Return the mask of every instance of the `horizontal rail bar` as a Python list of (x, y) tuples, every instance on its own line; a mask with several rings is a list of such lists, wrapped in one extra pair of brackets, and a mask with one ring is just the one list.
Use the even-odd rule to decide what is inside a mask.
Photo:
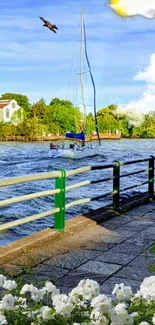
[(87, 181), (80, 182), (66, 187), (66, 191), (67, 191), (78, 188), (84, 186), (91, 184), (91, 181), (89, 180), (85, 180)]
[(58, 190), (52, 190), (39, 192), (31, 194), (20, 196), (4, 200), (0, 201), (0, 207), (1, 207), (15, 203), (26, 201), (41, 197), (45, 196), (49, 196), (55, 194), (60, 193), (60, 189), (56, 189)]
[(86, 199), (82, 199), (76, 200), (72, 202), (65, 205), (65, 208), (68, 209), (73, 206), (76, 206), (82, 204), (87, 203), (91, 201), (91, 198), (84, 198)]
[(75, 175), (82, 173), (87, 172), (92, 170), (92, 167), (90, 166), (86, 167), (83, 167), (76, 169), (68, 171), (66, 171), (66, 177), (72, 176)]
[(135, 185), (122, 189), (120, 189), (120, 192), (126, 191), (130, 189), (131, 189), (145, 185), (149, 183), (149, 181), (145, 181), (147, 182), (138, 183), (140, 184)]
[(91, 184), (96, 184), (102, 182), (104, 182), (109, 180), (113, 180), (114, 179), (113, 175), (112, 177), (109, 177), (98, 180), (94, 181), (91, 181)]
[(113, 192), (109, 192), (102, 195), (98, 196), (97, 196), (91, 199), (91, 201), (97, 200), (101, 198), (109, 196), (115, 194)]
[(58, 177), (59, 179), (61, 176), (61, 172), (59, 171), (55, 171), (53, 172), (41, 173), (29, 175), (17, 177), (13, 177), (8, 179), (4, 179), (0, 180), (0, 187), (14, 185), (18, 184), (23, 183), (34, 181), (42, 180), (47, 179), (54, 178)]
[(136, 172), (124, 174), (120, 175), (120, 178), (133, 175), (143, 173), (141, 172), (146, 172), (150, 170), (149, 168), (145, 169), (144, 169)]
[(98, 200), (100, 198), (106, 197), (117, 193), (117, 191), (112, 191), (114, 192), (109, 192), (99, 196), (92, 198), (87, 198), (76, 200), (72, 202), (65, 205), (66, 210), (67, 209), (73, 206), (79, 205), (85, 203), (92, 202), (90, 201)]
[(120, 166), (131, 165), (132, 164), (144, 162), (148, 162), (149, 160), (149, 158), (145, 158), (147, 159), (142, 159), (131, 161), (124, 162), (120, 162)]
[[(0, 187), (6, 186), (15, 185), (28, 182), (41, 180), (53, 178), (60, 178), (62, 175), (60, 171), (52, 171), (54, 172), (41, 173), (29, 175), (17, 177), (7, 178), (9, 179), (4, 179), (0, 180)], [(91, 169), (91, 167), (89, 165), (88, 167), (84, 167), (73, 170), (67, 171), (66, 173), (66, 177), (72, 176), (78, 174), (90, 171)]]
[(0, 225), (0, 231), (7, 230), (7, 229), (15, 227), (21, 225), (37, 220), (42, 218), (47, 217), (51, 215), (60, 211), (60, 209), (58, 208), (50, 210), (49, 210), (45, 212), (40, 213), (29, 217), (23, 218), (22, 219), (10, 222), (3, 225)]
[(113, 168), (114, 164), (110, 164), (106, 165), (101, 165), (95, 166), (91, 166), (91, 170), (99, 170)]

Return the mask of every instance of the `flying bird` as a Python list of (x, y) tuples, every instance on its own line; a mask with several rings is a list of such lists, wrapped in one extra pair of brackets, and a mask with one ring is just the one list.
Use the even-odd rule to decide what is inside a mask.
[(43, 26), (47, 27), (52, 31), (53, 31), (55, 34), (57, 29), (58, 31), (58, 27), (54, 24), (52, 24), (47, 20), (42, 17), (38, 17), (44, 22)]

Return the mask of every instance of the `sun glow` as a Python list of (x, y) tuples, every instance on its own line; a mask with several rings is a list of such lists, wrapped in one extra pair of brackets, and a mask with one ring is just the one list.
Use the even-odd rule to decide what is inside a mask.
[(131, 17), (131, 18), (136, 16), (138, 15), (148, 19), (155, 19), (155, 0), (109, 0), (107, 4), (106, 2), (106, 6), (110, 7), (113, 10), (114, 14), (118, 15), (123, 18)]
[(113, 9), (114, 13), (115, 13), (120, 16), (124, 18), (128, 17), (128, 15), (129, 17), (127, 8), (123, 3), (122, 5), (122, 0), (111, 0), (109, 6)]

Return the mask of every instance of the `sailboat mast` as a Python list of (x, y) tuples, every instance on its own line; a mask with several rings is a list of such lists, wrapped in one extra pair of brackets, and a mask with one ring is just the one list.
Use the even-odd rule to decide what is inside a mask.
[(101, 143), (99, 132), (98, 123), (97, 117), (96, 106), (96, 89), (95, 84), (92, 73), (90, 63), (88, 58), (87, 49), (86, 36), (86, 32), (84, 20), (84, 9), (83, 12), (83, 23), (84, 37), (85, 51), (85, 55), (87, 62), (88, 66), (91, 79), (93, 87), (94, 93), (94, 110), (95, 122), (96, 130), (98, 138), (99, 146)]
[(84, 93), (84, 87), (82, 77), (82, 65), (83, 59), (82, 61), (83, 57), (83, 33), (84, 35), (83, 30), (84, 15), (84, 11), (82, 8), (81, 13), (81, 39), (80, 54), (80, 79), (81, 89), (82, 95), (82, 99), (84, 110), (84, 130), (86, 126), (86, 107)]

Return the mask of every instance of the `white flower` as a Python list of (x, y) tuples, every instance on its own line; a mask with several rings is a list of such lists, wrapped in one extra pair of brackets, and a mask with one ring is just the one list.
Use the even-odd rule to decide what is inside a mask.
[(155, 325), (155, 313), (152, 320), (153, 324), (154, 325)]
[(91, 306), (99, 309), (101, 313), (102, 312), (104, 313), (108, 311), (109, 311), (109, 310), (111, 306), (111, 299), (110, 299), (105, 295), (101, 294), (97, 297), (93, 298), (93, 300), (91, 302)]
[(31, 297), (34, 301), (38, 302), (42, 300), (45, 294), (45, 293), (44, 289), (39, 289), (35, 287), (34, 287), (32, 291), (31, 292)]
[(0, 325), (4, 325), (7, 324), (7, 321), (4, 315), (2, 314), (0, 314)]
[(137, 292), (136, 297), (142, 296), (145, 299), (149, 302), (152, 300), (155, 300), (155, 276), (152, 276), (145, 278), (140, 287), (140, 290)]
[(138, 325), (150, 325), (150, 323), (143, 321), (145, 322), (142, 322)]
[(125, 304), (121, 303), (119, 303), (114, 309), (113, 307), (110, 313), (111, 315), (112, 325), (130, 325), (134, 324), (134, 320), (132, 315), (129, 315), (126, 309), (128, 307)]
[(58, 294), (53, 297), (53, 305), (57, 313), (60, 314), (65, 315), (69, 317), (70, 316), (72, 311), (74, 307), (68, 296), (64, 294)]
[(1, 303), (1, 304), (0, 308), (5, 310), (5, 309), (9, 310), (13, 309), (15, 300), (13, 296), (10, 294), (6, 295), (5, 295), (2, 300)]
[(139, 315), (138, 312), (134, 312), (131, 314), (133, 317), (137, 317)]
[(28, 292), (33, 292), (33, 290), (34, 286), (32, 284), (28, 285), (30, 284), (25, 284), (21, 290), (20, 293), (22, 295)]
[(17, 304), (19, 305), (15, 307), (17, 308), (18, 306), (18, 308), (22, 308), (21, 307), (25, 309), (27, 308), (26, 299), (26, 298), (19, 297), (15, 297), (17, 298), (15, 299)]
[(97, 309), (94, 309), (91, 314), (90, 317), (94, 322), (95, 320), (94, 324), (108, 325), (108, 321), (106, 317)]
[(31, 293), (31, 297), (34, 301), (38, 302), (42, 300), (46, 292), (44, 288), (40, 289), (39, 289), (31, 284), (29, 285), (30, 284), (25, 284), (21, 290), (20, 293), (21, 294), (23, 295), (24, 294), (27, 292), (30, 292)]
[(43, 319), (45, 319), (49, 320), (53, 318), (52, 312), (51, 314), (52, 309), (47, 306), (44, 306), (40, 309)]
[(74, 307), (72, 303), (68, 301), (67, 303), (60, 302), (55, 305), (55, 309), (58, 314), (66, 315), (66, 316), (70, 317), (72, 311)]
[(55, 295), (53, 298), (53, 303), (54, 307), (57, 303), (61, 302), (59, 303), (63, 302), (64, 303), (68, 301), (68, 296), (64, 294), (57, 294), (59, 295)]
[(113, 290), (112, 293), (114, 295), (116, 295), (116, 300), (117, 298), (120, 302), (122, 300), (131, 298), (132, 294), (133, 296), (132, 290), (130, 286), (125, 286), (124, 283), (120, 283), (122, 284), (117, 284), (115, 285)]
[(0, 287), (3, 287), (3, 285), (6, 279), (6, 277), (1, 274), (0, 275)]
[(46, 283), (43, 289), (47, 292), (50, 293), (52, 293), (52, 298), (55, 294), (56, 295), (60, 293), (60, 290), (56, 288), (55, 284), (54, 286), (52, 282), (46, 282)]
[(84, 299), (89, 300), (99, 295), (100, 291), (100, 289), (99, 285), (96, 281), (88, 279), (85, 279), (80, 281), (77, 288), (78, 288), (79, 294), (82, 294)]
[(10, 280), (5, 280), (3, 286), (4, 289), (9, 290), (15, 289), (17, 287), (17, 283), (13, 280), (14, 281)]

